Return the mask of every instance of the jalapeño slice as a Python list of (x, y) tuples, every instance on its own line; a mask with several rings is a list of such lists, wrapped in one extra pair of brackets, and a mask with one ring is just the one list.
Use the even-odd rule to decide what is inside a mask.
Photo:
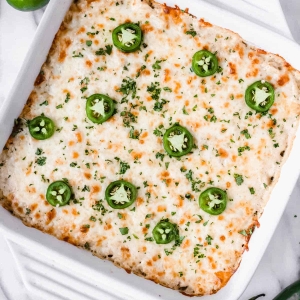
[(154, 239), (155, 240), (157, 244), (167, 244), (175, 240), (178, 235), (178, 230), (176, 225), (166, 220), (162, 220), (155, 226), (152, 232)]
[(163, 137), (163, 142), (164, 148), (169, 155), (175, 157), (180, 157), (187, 154), (192, 151), (193, 143), (193, 137), (189, 131), (186, 128), (179, 125), (174, 125), (174, 126), (168, 129), (165, 133)]
[(35, 118), (30, 121), (28, 127), (29, 127), (29, 131), (32, 137), (38, 140), (44, 140), (49, 138), (54, 134), (55, 128), (54, 122), (49, 118), (42, 115)]
[(132, 184), (124, 180), (119, 180), (111, 183), (109, 185), (106, 189), (105, 193), (105, 197), (108, 203), (112, 208), (117, 209), (121, 209), (126, 208), (133, 204), (137, 197), (137, 188)]
[(21, 11), (33, 11), (41, 8), (47, 4), (48, 4), (49, 0), (7, 0), (8, 4), (9, 4), (16, 9), (20, 10)]
[(270, 109), (270, 108), (273, 104), (275, 99), (275, 94), (273, 86), (268, 82), (264, 81), (256, 81), (247, 88), (245, 95), (245, 100), (247, 105), (251, 108), (258, 112), (264, 112)]
[(193, 55), (192, 62), (192, 68), (196, 75), (197, 75), (201, 77), (205, 77), (210, 76), (216, 73), (218, 69), (218, 61), (216, 55), (207, 50), (200, 50)]
[(117, 27), (113, 30), (112, 37), (113, 43), (117, 48), (123, 52), (133, 52), (139, 49), (142, 41), (142, 33), (141, 29), (138, 25), (131, 23), (126, 23)]
[(63, 181), (56, 181), (52, 183), (51, 183), (48, 188), (46, 194), (46, 198), (49, 203), (53, 206), (57, 207), (58, 206), (63, 206), (69, 203), (72, 193), (71, 189), (68, 184)]
[(218, 215), (222, 213), (226, 208), (227, 202), (228, 200), (227, 193), (219, 188), (211, 187), (202, 192), (199, 197), (199, 205), (201, 209), (208, 213), (212, 215)]
[(115, 106), (113, 100), (107, 96), (102, 94), (94, 94), (87, 98), (86, 107), (86, 113), (88, 118), (94, 123), (101, 124), (108, 120), (112, 115), (113, 115)]

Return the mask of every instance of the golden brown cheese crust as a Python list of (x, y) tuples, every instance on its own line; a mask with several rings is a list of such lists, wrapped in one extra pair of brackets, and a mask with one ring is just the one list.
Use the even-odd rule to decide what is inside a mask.
[[(179, 9), (153, 2), (146, 3), (139, 0), (110, 1), (106, 0), (92, 1), (82, 0), (72, 5), (54, 41), (48, 57), (35, 83), (35, 87), (20, 117), (29, 120), (42, 113), (54, 120), (57, 130), (51, 139), (42, 142), (32, 139), (25, 125), (17, 127), (0, 157), (1, 168), (0, 181), (0, 203), (26, 224), (53, 235), (60, 239), (92, 251), (94, 255), (113, 261), (117, 266), (170, 288), (176, 289), (187, 295), (202, 295), (215, 293), (226, 284), (240, 264), (242, 254), (247, 247), (251, 232), (258, 224), (258, 219), (279, 176), (281, 167), (291, 148), (298, 124), (300, 79), (299, 72), (295, 70), (279, 56), (248, 46), (237, 34), (213, 25), (202, 19), (198, 20)], [(112, 44), (111, 32), (118, 24), (129, 22), (140, 22), (146, 46), (136, 53), (123, 54), (114, 47), (111, 54), (96, 55), (96, 51)], [(196, 147), (192, 153), (178, 160), (164, 155), (161, 134), (177, 121), (193, 133)], [(268, 80), (274, 85), (277, 99), (267, 115), (257, 114), (246, 106), (244, 99), (245, 88), (256, 80)], [(110, 208), (104, 199), (104, 193), (109, 182), (123, 178), (139, 187), (138, 198), (135, 204), (127, 209), (117, 211)], [(85, 116), (85, 98), (94, 93), (107, 94), (117, 101), (117, 113), (103, 125), (92, 124)], [(201, 191), (213, 185), (226, 190), (231, 201), (221, 216), (211, 216), (200, 210), (197, 200)], [(211, 77), (200, 78), (190, 71), (192, 55), (201, 48), (216, 52), (222, 71)], [(48, 204), (44, 196), (49, 183), (66, 177), (72, 186), (77, 200), (64, 207), (56, 208)], [(168, 218), (179, 226), (180, 236), (184, 237), (180, 246), (158, 245), (148, 240), (155, 225), (162, 218)], [(161, 90), (159, 99), (166, 99), (162, 112), (153, 110), (154, 102), (147, 88), (156, 82)], [(121, 111), (130, 111), (137, 119), (131, 125), (139, 135), (138, 139), (130, 139), (130, 128), (125, 126)], [(136, 85), (136, 97), (130, 92), (127, 98), (119, 90), (124, 79), (134, 81)], [(120, 160), (129, 164), (130, 168), (124, 174), (120, 174)], [(129, 234), (122, 237), (119, 228), (129, 227)], [(234, 174), (242, 175), (243, 183), (238, 185)], [(251, 149), (239, 155), (238, 148), (246, 146)], [(152, 68), (156, 61), (160, 61), (161, 70)], [(250, 138), (246, 138), (241, 132), (247, 128)], [(197, 33), (194, 37), (186, 33), (191, 29)], [(93, 45), (87, 46), (86, 41), (91, 41)], [(215, 116), (216, 122), (210, 120)]]

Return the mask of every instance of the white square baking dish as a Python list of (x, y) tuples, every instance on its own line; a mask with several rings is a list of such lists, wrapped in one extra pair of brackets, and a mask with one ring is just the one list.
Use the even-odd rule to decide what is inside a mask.
[[(37, 230), (25, 227), (19, 220), (12, 216), (0, 206), (0, 228), (8, 238), (28, 249), (33, 249), (47, 257), (53, 258), (68, 269), (73, 270), (75, 276), (79, 274), (83, 281), (90, 280), (94, 282), (99, 282), (99, 290), (103, 296), (103, 300), (112, 299), (128, 299), (132, 300), (149, 299), (182, 300), (188, 298), (175, 291), (160, 286), (134, 275), (129, 275), (123, 270), (116, 267), (111, 263), (94, 257), (88, 252), (74, 247), (64, 242), (58, 240)], [(284, 210), (300, 172), (300, 166), (298, 156), (300, 149), (299, 129), (289, 157), (283, 167), (279, 181), (273, 191), (264, 213), (260, 220), (261, 227), (255, 230), (249, 245), (250, 252), (244, 253), (240, 267), (224, 288), (215, 295), (200, 297), (204, 300), (236, 300), (243, 292), (250, 280), (268, 244)], [(0, 115), (0, 149), (2, 149), (11, 132), (15, 118), (19, 116), (33, 87), (34, 82), (47, 55), (55, 35), (70, 5), (73, 0), (51, 0), (40, 24), (33, 42), (14, 85), (9, 95), (1, 108)], [(190, 0), (188, 6), (191, 13), (199, 18), (204, 18), (212, 23), (232, 30), (240, 34), (244, 39), (261, 48), (281, 55), (296, 68), (300, 70), (300, 61), (298, 55), (300, 51), (300, 46), (288, 39), (263, 27), (202, 1)], [(171, 6), (177, 5), (184, 9), (187, 5), (184, 0), (167, 0), (167, 4)], [(63, 289), (57, 290), (52, 289), (53, 294), (64, 294)], [(85, 298), (82, 293), (74, 296), (73, 300)], [(49, 281), (54, 280), (49, 272)], [(48, 289), (51, 293), (51, 284)], [(95, 299), (90, 297), (85, 299)]]

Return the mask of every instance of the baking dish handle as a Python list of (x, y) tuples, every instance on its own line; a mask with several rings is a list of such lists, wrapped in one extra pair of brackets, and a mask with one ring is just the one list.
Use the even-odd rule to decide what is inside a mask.
[(58, 300), (65, 300), (69, 299), (76, 300), (97, 300), (101, 299), (110, 300), (120, 300), (122, 299), (106, 291), (110, 290), (117, 290), (110, 287), (99, 285), (99, 281), (97, 282), (83, 276), (78, 271), (77, 273), (72, 270), (67, 268), (56, 261), (34, 251), (24, 247), (8, 239), (6, 240), (12, 253), (23, 282), (29, 292), (38, 297), (37, 299)]

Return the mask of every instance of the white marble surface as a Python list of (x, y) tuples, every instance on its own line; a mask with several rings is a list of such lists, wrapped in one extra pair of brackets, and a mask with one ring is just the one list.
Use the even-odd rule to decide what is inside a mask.
[[(271, 300), (280, 290), (294, 281), (300, 278), (300, 181), (299, 179), (293, 192), (289, 203), (286, 209), (275, 233), (264, 256), (248, 287), (240, 299), (241, 300), (246, 300), (260, 293), (265, 293), (266, 297), (261, 299)], [(6, 4), (6, 0), (0, 0), (0, 107), (14, 81), (20, 66), (34, 35), (35, 30), (38, 23), (43, 14), (43, 10), (32, 13), (22, 13), (14, 10)], [(0, 300), (41, 300), (40, 297), (29, 294), (22, 281), (11, 253), (4, 238), (0, 233)], [(295, 39), (300, 43), (300, 2), (297, 0), (281, 0), (284, 10), (287, 15), (287, 20)]]

